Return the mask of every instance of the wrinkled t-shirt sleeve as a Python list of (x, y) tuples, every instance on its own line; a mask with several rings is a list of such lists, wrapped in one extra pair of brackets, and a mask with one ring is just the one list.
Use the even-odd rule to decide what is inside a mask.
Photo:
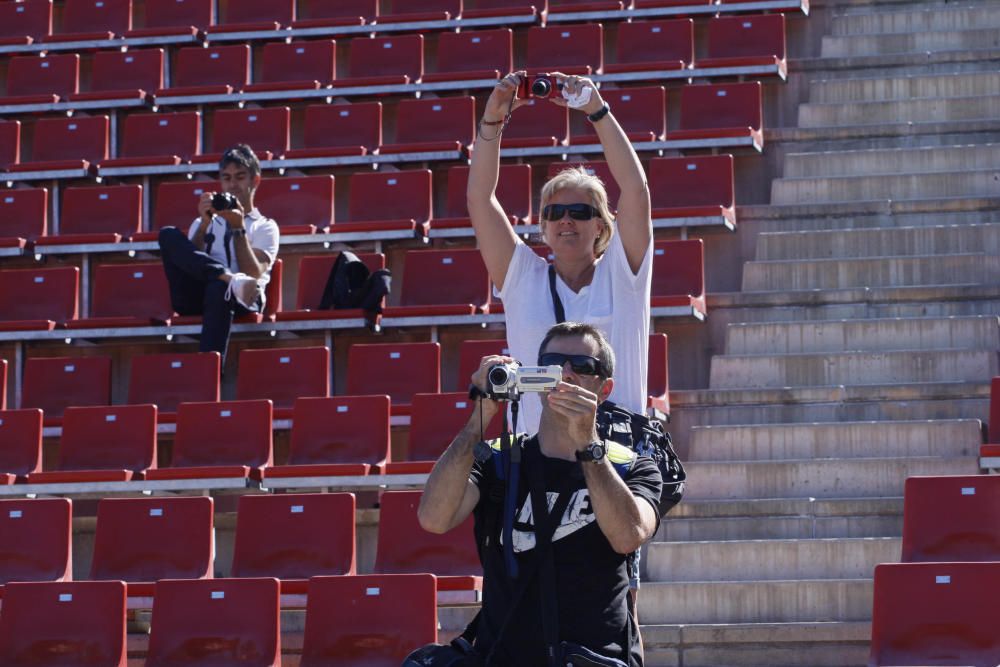
[(273, 264), (278, 254), (279, 242), (280, 235), (278, 225), (272, 220), (265, 220), (255, 224), (252, 232), (251, 245), (254, 249), (258, 249), (264, 251), (267, 255), (271, 263)]
[(651, 270), (653, 250), (652, 239), (648, 245), (640, 266), (638, 272), (633, 275), (620, 235), (617, 229), (606, 252), (610, 254), (608, 258), (612, 260), (611, 265), (615, 274), (618, 284), (628, 285), (635, 289), (644, 289), (648, 291), (651, 284)]
[(533, 264), (540, 262), (545, 263), (544, 259), (538, 256), (532, 249), (522, 242), (518, 242), (512, 255), (503, 283), (503, 288), (495, 293), (504, 301), (508, 301), (508, 295), (514, 294), (522, 289), (523, 281), (527, 279), (530, 274), (530, 270)]
[(657, 528), (659, 524), (659, 511), (658, 506), (662, 489), (662, 480), (660, 472), (655, 463), (651, 458), (644, 456), (638, 456), (635, 463), (625, 479), (625, 483), (633, 495), (650, 503), (657, 517)]

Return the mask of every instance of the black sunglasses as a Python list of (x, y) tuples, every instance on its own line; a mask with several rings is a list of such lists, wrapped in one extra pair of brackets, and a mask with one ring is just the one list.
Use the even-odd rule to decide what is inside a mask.
[(601, 360), (588, 355), (582, 355), (566, 354), (555, 352), (548, 352), (540, 355), (538, 359), (538, 366), (544, 366), (555, 365), (562, 368), (568, 360), (574, 373), (584, 375), (590, 375), (607, 377)]
[(597, 209), (589, 204), (581, 203), (574, 203), (572, 204), (550, 204), (544, 207), (542, 211), (542, 218), (548, 221), (557, 221), (562, 219), (564, 215), (568, 212), (571, 219), (581, 221), (589, 220), (600, 216)]

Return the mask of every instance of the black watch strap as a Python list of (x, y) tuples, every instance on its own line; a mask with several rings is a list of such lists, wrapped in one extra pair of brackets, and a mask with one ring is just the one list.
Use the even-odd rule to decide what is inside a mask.
[[(590, 443), (590, 444), (586, 449), (576, 451), (575, 454), (576, 459), (581, 462), (595, 462), (605, 457), (607, 453), (607, 449), (605, 443), (599, 440)], [(600, 450), (600, 454), (598, 455), (595, 450)]]
[(605, 117), (609, 113), (611, 109), (609, 104), (605, 102), (602, 108), (592, 114), (589, 114), (587, 117), (590, 122), (595, 123), (599, 121)]

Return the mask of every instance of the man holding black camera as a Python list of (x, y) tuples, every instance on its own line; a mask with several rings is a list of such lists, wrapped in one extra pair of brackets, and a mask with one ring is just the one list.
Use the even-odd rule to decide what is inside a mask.
[[(484, 572), (483, 611), (465, 635), (475, 647), (466, 664), (503, 666), (594, 665), (642, 667), (638, 633), (630, 612), (628, 557), (657, 531), (662, 480), (657, 464), (629, 448), (598, 437), (598, 407), (613, 389), (614, 354), (604, 335), (592, 325), (567, 322), (551, 327), (539, 347), (538, 366), (561, 368), (561, 380), (544, 393), (538, 433), (522, 442), (483, 444), (482, 429), (504, 407), (488, 379), (495, 366), (516, 363), (510, 357), (486, 356), (473, 378), (472, 394), (480, 396), (469, 422), (436, 463), (424, 489), (419, 510), (420, 525), (432, 533), (446, 533), (474, 513), (476, 539)], [(539, 368), (531, 380), (544, 384), (546, 375)]]
[(253, 203), (254, 194), (261, 181), (261, 169), (257, 157), (249, 146), (240, 144), (224, 152), (219, 165), (222, 193), (203, 192), (197, 207), (198, 217), (192, 224), (187, 235), (175, 227), (165, 227), (159, 233), (159, 243), (174, 310), (181, 315), (201, 315), (203, 319), (200, 351), (219, 351), (224, 362), (233, 316), (262, 311), (264, 305), (264, 288), (270, 279), (270, 269), (278, 254), (279, 232), (277, 223), (258, 212)]

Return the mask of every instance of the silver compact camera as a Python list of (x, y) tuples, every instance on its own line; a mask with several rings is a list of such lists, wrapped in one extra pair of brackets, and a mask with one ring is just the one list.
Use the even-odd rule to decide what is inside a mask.
[(562, 367), (555, 365), (544, 367), (528, 367), (515, 364), (497, 364), (490, 368), (487, 374), (487, 396), (494, 400), (517, 401), (522, 393), (531, 392), (546, 392), (554, 388), (562, 380)]

